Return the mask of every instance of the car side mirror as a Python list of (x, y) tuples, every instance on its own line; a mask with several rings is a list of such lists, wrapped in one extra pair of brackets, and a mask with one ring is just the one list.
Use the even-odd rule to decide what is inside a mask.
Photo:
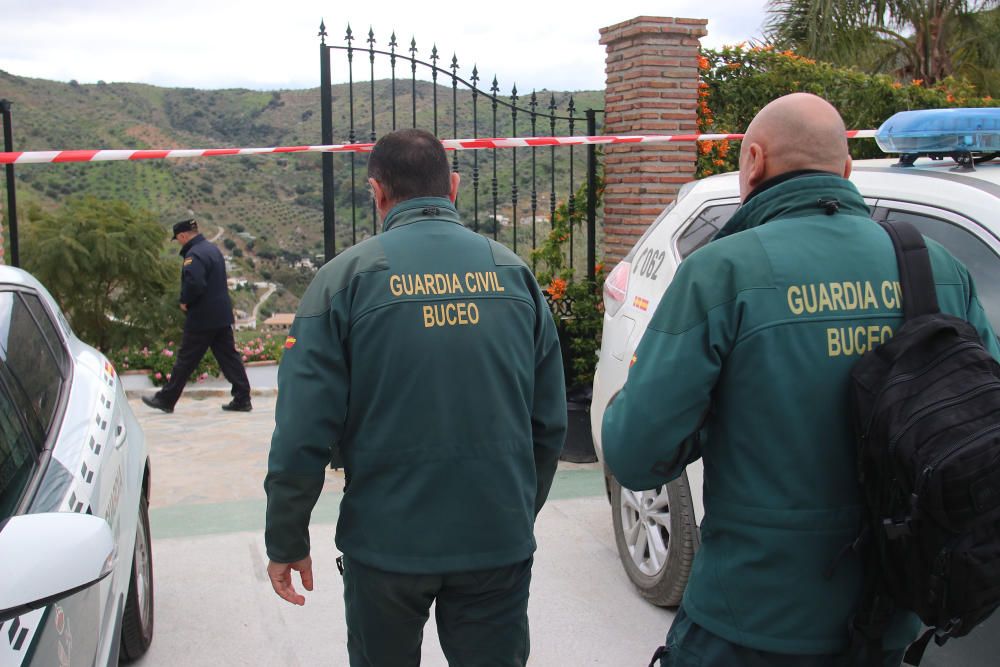
[(83, 590), (105, 578), (113, 571), (117, 555), (111, 528), (104, 519), (91, 515), (71, 513), (43, 513), (14, 516), (0, 526), (0, 561), (3, 565), (3, 583), (0, 587), (0, 623), (42, 607)]

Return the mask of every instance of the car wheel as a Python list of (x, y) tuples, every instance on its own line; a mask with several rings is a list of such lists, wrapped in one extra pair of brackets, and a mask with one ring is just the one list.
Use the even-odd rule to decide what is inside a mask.
[(645, 599), (659, 606), (676, 606), (680, 604), (700, 539), (686, 472), (672, 482), (651, 491), (636, 492), (622, 487), (612, 475), (609, 479), (612, 505), (614, 531), (619, 555), (627, 575)]
[(148, 649), (152, 641), (154, 624), (154, 599), (152, 555), (147, 500), (141, 496), (131, 576), (122, 622), (121, 649), (120, 657), (122, 662), (132, 662), (142, 656)]

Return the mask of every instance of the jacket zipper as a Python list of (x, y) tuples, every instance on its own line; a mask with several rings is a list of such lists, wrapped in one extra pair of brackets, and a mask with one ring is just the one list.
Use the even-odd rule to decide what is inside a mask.
[[(872, 405), (878, 405), (885, 393), (890, 389), (899, 384), (913, 380), (923, 375), (940, 362), (966, 349), (982, 346), (979, 344), (971, 341), (967, 341), (945, 351), (929, 362), (919, 370), (903, 374), (895, 377), (883, 386), (872, 402)], [(865, 440), (869, 438), (875, 415), (874, 409), (865, 430)]]
[(898, 443), (902, 438), (915, 424), (929, 415), (933, 414), (992, 389), (1000, 388), (1000, 381), (992, 380), (943, 402), (926, 406), (913, 415), (903, 426), (889, 442), (888, 449), (890, 458), (894, 458), (895, 450)]
[(923, 468), (920, 481), (918, 495), (922, 495), (930, 476), (938, 465), (957, 451), (969, 443), (987, 434), (1000, 429), (1000, 423), (996, 423), (984, 428), (954, 444), (946, 451), (942, 453), (930, 463)]

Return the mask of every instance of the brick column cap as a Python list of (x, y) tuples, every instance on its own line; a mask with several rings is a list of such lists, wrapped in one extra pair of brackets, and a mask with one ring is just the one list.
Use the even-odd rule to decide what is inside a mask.
[(600, 44), (605, 45), (644, 34), (655, 34), (659, 33), (694, 37), (699, 38), (707, 35), (707, 19), (678, 18), (673, 17), (640, 16), (617, 24), (600, 29)]

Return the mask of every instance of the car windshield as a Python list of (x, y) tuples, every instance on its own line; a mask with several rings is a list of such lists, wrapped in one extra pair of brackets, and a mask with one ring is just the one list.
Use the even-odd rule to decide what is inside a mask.
[(36, 446), (27, 427), (30, 422), (24, 420), (19, 412), (19, 406), (12, 400), (4, 382), (0, 381), (0, 522), (11, 516), (18, 504), (34, 469)]
[(64, 378), (65, 351), (36, 295), (14, 291), (1, 291), (0, 296), (0, 362), (13, 400), (26, 402), (47, 433), (52, 425)]

